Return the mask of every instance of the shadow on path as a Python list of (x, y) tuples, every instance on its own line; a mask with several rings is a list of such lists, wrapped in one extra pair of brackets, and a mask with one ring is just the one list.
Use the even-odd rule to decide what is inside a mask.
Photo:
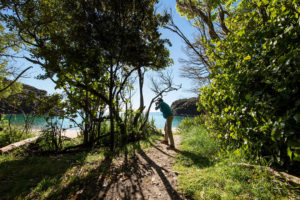
[[(151, 146), (154, 148), (167, 156), (174, 158), (175, 158), (175, 157), (167, 153), (161, 149), (156, 146), (155, 144), (151, 143)], [(179, 150), (176, 149), (175, 151), (177, 152)]]
[(184, 163), (182, 164), (186, 166), (195, 165), (199, 168), (205, 168), (214, 165), (214, 162), (211, 161), (208, 156), (203, 156), (203, 155), (188, 151), (182, 151), (177, 149), (174, 151), (180, 155), (179, 159)]
[[(155, 147), (145, 151), (138, 147), (137, 146), (138, 151), (134, 150), (129, 151), (125, 150), (122, 155), (118, 156), (117, 158), (107, 157), (103, 160), (91, 162), (81, 166), (74, 165), (68, 173), (72, 177), (66, 177), (65, 173), (57, 174), (58, 178), (56, 182), (50, 185), (45, 185), (45, 187), (40, 189), (50, 192), (43, 199), (67, 199), (78, 200), (89, 199), (93, 200), (100, 199), (110, 199), (114, 200), (119, 199), (123, 199), (128, 200), (133, 199), (146, 200), (150, 199), (167, 200), (177, 200), (186, 199), (176, 191), (177, 183), (177, 174), (172, 170), (174, 159), (176, 152), (166, 150), (164, 145), (157, 144)], [(63, 172), (67, 172), (65, 168)]]
[(144, 151), (140, 151), (139, 154), (140, 155), (150, 164), (150, 166), (154, 168), (154, 169), (157, 173), (161, 179), (169, 196), (172, 200), (178, 200), (182, 199), (181, 197), (173, 187), (170, 183), (168, 179), (166, 177), (162, 170), (164, 169), (162, 168), (156, 164), (153, 160), (150, 159)]

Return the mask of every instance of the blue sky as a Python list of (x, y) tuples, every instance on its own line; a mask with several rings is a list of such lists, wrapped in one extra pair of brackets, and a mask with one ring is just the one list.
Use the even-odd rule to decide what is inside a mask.
[[(186, 58), (183, 49), (185, 45), (181, 38), (174, 33), (168, 30), (160, 29), (163, 38), (169, 39), (173, 46), (169, 47), (170, 52), (170, 56), (175, 63), (166, 70), (172, 71), (174, 78), (174, 82), (177, 84), (182, 84), (182, 88), (180, 90), (171, 92), (165, 95), (164, 99), (166, 103), (170, 104), (176, 100), (183, 98), (188, 98), (196, 95), (187, 91), (189, 89), (193, 86), (191, 81), (180, 76), (180, 70), (181, 64), (177, 61), (181, 58)], [(35, 77), (43, 72), (41, 68), (37, 65), (33, 65), (25, 60), (18, 60), (13, 64), (21, 69), (23, 69), (29, 66), (33, 66), (33, 68), (25, 74), (31, 78), (23, 78), (19, 80), (26, 84), (45, 90), (50, 94), (57, 92), (59, 92), (54, 89), (55, 85), (52, 81), (48, 80), (37, 80)], [(195, 30), (189, 23), (185, 18), (181, 17), (176, 11), (176, 0), (161, 0), (157, 6), (157, 11), (160, 12), (164, 10), (168, 10), (172, 9), (172, 16), (173, 14), (175, 24), (190, 38), (192, 38)], [(150, 83), (149, 79), (146, 79), (144, 87), (144, 94), (145, 102), (147, 107), (154, 94), (149, 88), (150, 87)], [(135, 95), (133, 98), (133, 106), (138, 107), (139, 96)], [(149, 72), (146, 76), (147, 77), (151, 76), (153, 73)], [(154, 111), (154, 107), (150, 110)]]

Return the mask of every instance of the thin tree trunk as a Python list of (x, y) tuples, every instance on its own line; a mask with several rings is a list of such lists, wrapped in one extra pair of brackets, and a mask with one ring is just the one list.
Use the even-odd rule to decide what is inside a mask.
[(109, 108), (110, 124), (110, 150), (113, 151), (114, 151), (114, 139), (115, 141), (114, 134), (114, 122), (113, 109), (114, 111), (113, 106), (113, 86), (114, 80), (113, 80), (114, 78), (113, 67), (111, 64), (110, 69), (110, 80), (109, 97)]
[(144, 103), (143, 90), (144, 78), (144, 74), (141, 69), (140, 67), (138, 70), (139, 81), (139, 85), (140, 101), (140, 106), (138, 111), (135, 116), (134, 121), (134, 127), (137, 127), (138, 120), (140, 117), (144, 109)]

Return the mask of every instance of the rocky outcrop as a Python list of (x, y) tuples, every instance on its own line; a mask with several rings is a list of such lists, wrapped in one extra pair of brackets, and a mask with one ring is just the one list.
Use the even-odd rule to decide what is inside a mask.
[(25, 84), (23, 84), (23, 92), (26, 93), (31, 92), (35, 93), (36, 96), (41, 97), (47, 96), (47, 91), (38, 89), (32, 86)]
[(32, 86), (26, 84), (22, 84), (23, 88), (21, 93), (15, 94), (3, 99), (1, 99), (0, 106), (0, 113), (5, 114), (14, 114), (29, 113), (33, 111), (37, 106), (39, 103), (39, 99), (43, 98), (47, 98), (47, 91), (38, 89)]
[(201, 112), (197, 111), (197, 107), (196, 103), (198, 102), (198, 98), (194, 97), (196, 98), (182, 99), (176, 100), (176, 101), (172, 103), (171, 108), (173, 112), (174, 116), (195, 116), (201, 114), (199, 113)]

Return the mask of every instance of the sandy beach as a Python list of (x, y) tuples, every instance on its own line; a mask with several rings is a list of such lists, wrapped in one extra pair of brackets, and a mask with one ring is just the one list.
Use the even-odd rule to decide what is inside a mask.
[[(72, 139), (78, 137), (80, 134), (80, 130), (70, 129), (66, 130), (65, 130), (62, 135), (62, 136), (67, 137)], [(38, 135), (42, 132), (41, 131), (40, 129), (33, 129), (32, 131)], [(172, 127), (172, 132), (174, 133), (178, 131), (178, 129), (179, 128), (175, 127), (173, 129)], [(164, 130), (163, 128), (159, 128), (159, 130), (161, 130), (164, 135)]]
[[(62, 136), (67, 137), (72, 139), (78, 137), (80, 133), (80, 130), (70, 129), (66, 130), (62, 133)], [(39, 129), (32, 129), (32, 132), (36, 134), (36, 135), (40, 135), (41, 134), (41, 130)]]

